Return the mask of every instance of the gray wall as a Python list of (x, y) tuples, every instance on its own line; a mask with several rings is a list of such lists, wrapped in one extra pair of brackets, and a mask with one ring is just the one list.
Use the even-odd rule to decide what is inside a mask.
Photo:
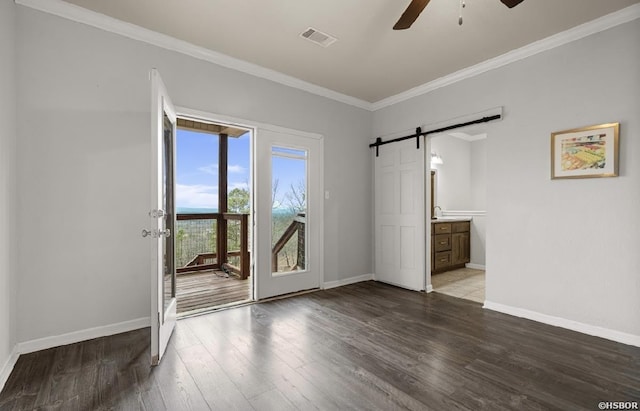
[[(640, 336), (640, 219), (637, 212), (640, 201), (640, 75), (640, 19), (628, 23), (488, 72), (378, 111), (374, 115), (374, 135), (385, 135), (504, 105), (505, 120), (487, 125), (487, 274), (486, 299), (491, 302), (633, 335)], [(598, 179), (550, 180), (550, 132), (614, 121), (621, 122), (620, 177)]]
[(486, 210), (486, 187), (487, 189), (486, 180), (487, 154), (486, 150), (487, 142), (486, 138), (470, 142), (470, 210)]
[(470, 155), (471, 149), (470, 142), (446, 135), (441, 135), (431, 138), (431, 151), (436, 153), (443, 158), (443, 164), (431, 166), (437, 170), (437, 186), (436, 205), (440, 206), (443, 210), (470, 210), (470, 203), (471, 193), (470, 186), (471, 168)]
[(19, 200), (19, 295), (18, 338), (21, 342), (150, 316), (149, 245), (138, 233), (148, 224), (150, 140), (150, 85), (147, 74), (152, 67), (158, 68), (176, 105), (325, 135), (325, 189), (331, 191), (331, 198), (325, 201), (325, 282), (371, 273), (371, 193), (370, 154), (368, 147), (373, 113), (106, 32), (18, 6), (18, 36)]
[[(470, 179), (470, 210), (486, 212), (487, 190), (486, 174), (487, 164), (486, 139), (472, 141), (470, 144), (470, 154), (471, 152), (470, 165), (471, 174)], [(470, 263), (479, 266), (486, 266), (486, 222), (487, 218), (486, 214), (478, 213), (480, 214), (472, 216), (471, 245), (471, 250)]]
[(0, 157), (0, 388), (2, 384), (2, 372), (15, 342), (15, 271), (15, 219), (13, 214), (15, 210), (15, 155), (16, 133), (16, 109), (15, 34), (15, 5), (13, 1), (1, 0), (0, 5)]

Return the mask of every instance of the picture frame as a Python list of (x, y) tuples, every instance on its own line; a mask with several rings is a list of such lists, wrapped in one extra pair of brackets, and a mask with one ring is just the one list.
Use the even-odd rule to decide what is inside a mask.
[(619, 165), (619, 123), (607, 123), (551, 133), (551, 179), (591, 178), (606, 177), (618, 177)]

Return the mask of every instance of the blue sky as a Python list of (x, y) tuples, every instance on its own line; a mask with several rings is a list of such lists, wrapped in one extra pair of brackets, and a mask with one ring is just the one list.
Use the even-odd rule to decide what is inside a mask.
[[(218, 208), (218, 136), (213, 134), (201, 133), (178, 129), (176, 143), (176, 208)], [(236, 188), (243, 188), (248, 189), (250, 178), (250, 142), (249, 133), (237, 138), (229, 138), (228, 179), (229, 190)]]
[[(178, 129), (176, 143), (176, 208), (203, 208), (218, 209), (218, 136), (214, 134), (196, 132)], [(250, 141), (249, 132), (238, 138), (229, 138), (228, 175), (228, 189), (240, 188), (249, 189), (250, 175)], [(279, 181), (279, 187), (276, 205), (286, 206), (285, 194), (292, 184), (296, 185), (300, 177), (304, 175), (304, 161), (294, 160), (287, 158), (273, 157), (273, 174)]]

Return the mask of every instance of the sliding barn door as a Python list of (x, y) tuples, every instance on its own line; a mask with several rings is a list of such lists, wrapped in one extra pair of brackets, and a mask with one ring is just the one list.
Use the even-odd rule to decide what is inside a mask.
[(414, 290), (425, 290), (425, 257), (426, 253), (425, 224), (425, 167), (424, 144), (417, 150), (415, 140), (411, 139), (378, 147), (379, 154), (376, 158), (374, 150), (375, 234), (375, 280)]

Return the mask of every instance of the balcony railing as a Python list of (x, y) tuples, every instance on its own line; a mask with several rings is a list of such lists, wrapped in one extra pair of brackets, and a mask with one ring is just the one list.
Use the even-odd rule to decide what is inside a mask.
[(275, 243), (272, 249), (272, 272), (275, 273), (282, 271), (279, 261), (279, 254), (285, 247), (293, 237), (297, 233), (297, 240), (295, 246), (295, 255), (296, 257), (294, 267), (289, 267), (284, 270), (289, 271), (304, 270), (306, 263), (306, 250), (305, 239), (306, 213), (297, 213), (283, 233)]
[(176, 269), (177, 273), (215, 269), (224, 270), (236, 274), (242, 279), (248, 278), (250, 274), (250, 259), (248, 225), (248, 214), (223, 213), (203, 213), (201, 214), (177, 214), (175, 231)]

